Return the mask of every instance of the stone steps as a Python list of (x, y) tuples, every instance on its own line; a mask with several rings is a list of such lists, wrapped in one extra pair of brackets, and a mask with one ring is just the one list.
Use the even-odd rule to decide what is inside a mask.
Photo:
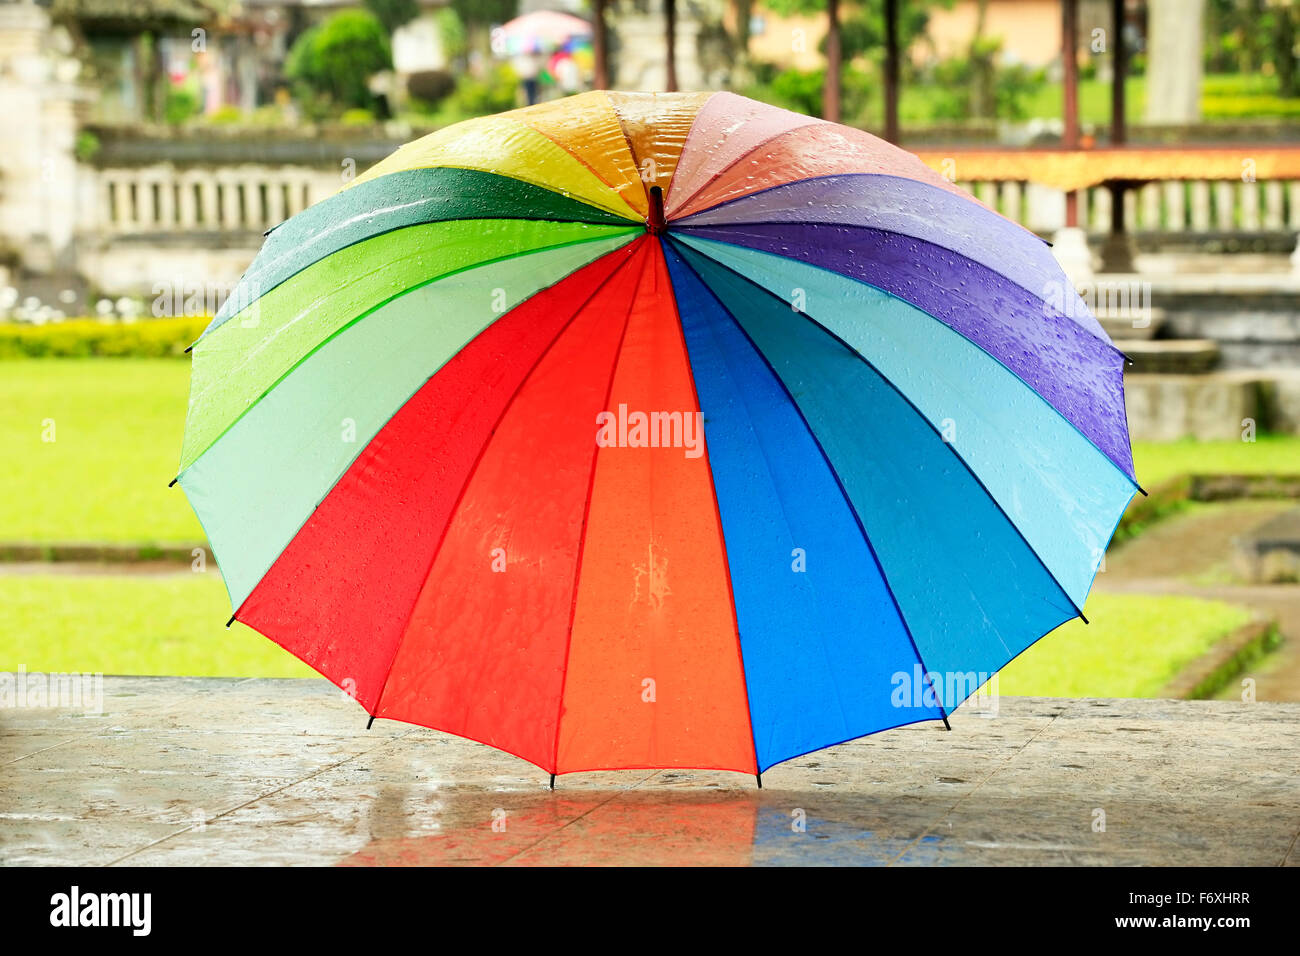
[(1164, 324), (1166, 316), (1163, 309), (1152, 308), (1144, 310), (1117, 309), (1096, 311), (1096, 317), (1108, 336), (1114, 341), (1144, 340), (1153, 338), (1160, 330)]
[(1213, 372), (1204, 374), (1131, 372), (1125, 376), (1125, 393), (1131, 437), (1136, 441), (1172, 441), (1188, 437), (1203, 440), (1253, 440), (1256, 434), (1267, 431), (1294, 433), (1300, 430), (1300, 370), (1243, 370)]
[(1163, 340), (1156, 339), (1138, 340), (1116, 341), (1117, 347), (1124, 351), (1132, 363), (1126, 370), (1131, 374), (1153, 373), (1197, 375), (1210, 371), (1216, 367), (1220, 359), (1220, 349), (1215, 341), (1207, 339)]

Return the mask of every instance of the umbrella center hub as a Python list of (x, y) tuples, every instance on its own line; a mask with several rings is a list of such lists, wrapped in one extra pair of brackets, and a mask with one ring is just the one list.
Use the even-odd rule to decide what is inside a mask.
[(652, 235), (658, 235), (664, 232), (666, 228), (666, 224), (664, 212), (663, 193), (661, 187), (656, 185), (650, 189), (649, 198), (649, 211), (647, 217), (647, 231)]

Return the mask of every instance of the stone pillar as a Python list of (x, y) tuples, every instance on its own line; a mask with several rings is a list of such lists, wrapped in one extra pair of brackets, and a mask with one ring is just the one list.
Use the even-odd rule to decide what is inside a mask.
[(17, 254), (22, 267), (41, 274), (71, 268), (74, 257), (73, 240), (79, 226), (79, 201), (84, 195), (74, 152), (81, 108), (87, 94), (75, 86), (79, 63), (56, 48), (54, 32), (46, 10), (30, 2), (0, 4), (0, 141), (6, 145), (0, 152), (0, 177), (6, 186), (0, 194), (0, 236)]
[(1068, 278), (1077, 282), (1091, 278), (1094, 274), (1092, 260), (1092, 255), (1087, 243), (1087, 233), (1082, 227), (1070, 226), (1058, 230), (1053, 237), (1053, 253)]
[(1149, 123), (1184, 124), (1199, 122), (1200, 118), (1204, 0), (1149, 0), (1148, 15), (1148, 49), (1146, 118)]
[[(662, 0), (655, 0), (647, 5), (622, 0), (608, 5), (607, 21), (610, 32), (617, 34), (619, 42), (616, 56), (611, 56), (611, 88), (623, 90), (662, 91), (668, 87), (665, 51), (665, 18)], [(710, 24), (721, 23), (723, 5), (717, 0), (678, 0), (676, 7), (676, 24), (675, 61), (678, 90), (697, 91), (711, 87), (699, 54), (701, 32)]]

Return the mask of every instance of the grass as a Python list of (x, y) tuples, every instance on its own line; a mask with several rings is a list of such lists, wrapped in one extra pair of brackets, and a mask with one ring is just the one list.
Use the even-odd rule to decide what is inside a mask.
[[(315, 672), (259, 634), (237, 622), (228, 632), (223, 625), (230, 608), (217, 575), (182, 573), (163, 576), (110, 576), (28, 575), (0, 576), (0, 670), (6, 670), (210, 676), (308, 677)], [(998, 680), (1001, 694), (1078, 697), (1154, 697), (1183, 666), (1250, 619), (1249, 611), (1223, 603), (1189, 598), (1095, 594), (1087, 604), (1091, 625), (1076, 621), (1058, 628), (1006, 668)]]
[(1149, 490), (1176, 476), (1184, 474), (1300, 474), (1300, 436), (1261, 434), (1255, 442), (1233, 441), (1199, 441), (1188, 439), (1168, 443), (1134, 442), (1133, 448), (1137, 479)]
[(1220, 640), (1251, 620), (1251, 611), (1227, 603), (1183, 597), (1094, 593), (1087, 602), (1088, 626), (1077, 620), (1061, 626), (1022, 654), (999, 674), (999, 693), (1014, 696), (1107, 697), (1155, 697), (1178, 672)]
[[(98, 359), (0, 360), (0, 438), (4, 467), (0, 469), (0, 540), (140, 542), (201, 542), (203, 534), (179, 489), (166, 487), (178, 458), (188, 392), (189, 364), (176, 359)], [(305, 676), (313, 672), (264, 638), (239, 624), (227, 632), (228, 600), (216, 574), (160, 576), (0, 575), (0, 669), (99, 671), (117, 673), (247, 676)], [(1244, 620), (1245, 610), (1188, 599), (1096, 594), (1089, 603), (1090, 628), (1074, 622), (1051, 634), (1008, 668), (1001, 683), (1002, 693), (1107, 696), (1155, 694), (1177, 669)], [(1183, 472), (1294, 472), (1300, 470), (1300, 437), (1263, 435), (1256, 443), (1183, 441), (1166, 444), (1136, 443), (1138, 477), (1149, 488)], [(54, 442), (41, 441), (47, 419), (54, 421)]]
[[(203, 533), (179, 489), (166, 487), (178, 462), (188, 394), (189, 364), (181, 359), (97, 359), (0, 360), (0, 455), (0, 541), (156, 543), (203, 541)], [(1138, 478), (1148, 490), (1177, 475), (1187, 473), (1300, 473), (1300, 436), (1260, 435), (1257, 441), (1134, 443)], [(54, 421), (54, 442), (42, 441), (46, 420)]]
[[(1237, 74), (1213, 74), (1204, 77), (1201, 94), (1202, 119), (1210, 122), (1255, 119), (1279, 119), (1300, 117), (1300, 99), (1277, 96), (1277, 77)], [(1111, 83), (1093, 79), (1079, 81), (1078, 102), (1080, 123), (1107, 125), (1111, 117)], [(1062, 117), (1063, 95), (1060, 83), (1046, 83), (1037, 88), (1024, 99), (1025, 115), (1030, 118), (1057, 119)], [(1129, 76), (1125, 84), (1127, 114), (1130, 123), (1142, 123), (1146, 111), (1146, 77)], [(925, 114), (924, 102), (911, 106), (913, 115)], [(924, 91), (913, 94), (924, 100)], [(902, 95), (906, 98), (908, 94), (906, 86)]]
[(205, 538), (180, 489), (166, 487), (178, 464), (188, 396), (189, 362), (183, 359), (19, 359), (0, 362), (0, 461), (0, 541), (190, 542)]
[(224, 624), (229, 616), (229, 601), (217, 573), (182, 573), (163, 576), (116, 576), (24, 575), (0, 576), (0, 671), (14, 670), (146, 675), (297, 677), (317, 676), (308, 666), (253, 630), (237, 622), (227, 631)]

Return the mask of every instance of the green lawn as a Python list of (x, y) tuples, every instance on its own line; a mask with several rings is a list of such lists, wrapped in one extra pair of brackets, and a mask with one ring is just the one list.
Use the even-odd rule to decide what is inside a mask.
[[(258, 633), (238, 623), (225, 630), (229, 609), (223, 587), (215, 574), (183, 574), (154, 577), (0, 576), (0, 671), (24, 667), (27, 671), (282, 677), (313, 676), (314, 672)], [(1250, 618), (1248, 611), (1230, 605), (1187, 598), (1095, 594), (1088, 603), (1089, 626), (1077, 621), (1061, 626), (1002, 671), (999, 689), (1002, 694), (1083, 697), (1135, 697), (1156, 695), (1179, 669)]]
[[(0, 361), (0, 441), (5, 452), (0, 475), (0, 540), (147, 542), (201, 541), (204, 536), (179, 489), (166, 487), (178, 459), (187, 398), (189, 362), (163, 359), (46, 359)], [(0, 576), (0, 669), (23, 666), (31, 670), (87, 670), (113, 673), (282, 676), (310, 674), (307, 668), (243, 625), (224, 630), (229, 605), (216, 573), (160, 577)], [(1000, 688), (1007, 694), (1136, 695), (1155, 693), (1178, 667), (1243, 620), (1244, 610), (1184, 599), (1096, 595), (1089, 604), (1090, 628), (1077, 623), (1062, 627), (1010, 666)], [(1136, 444), (1138, 478), (1149, 488), (1181, 472), (1300, 472), (1300, 437), (1261, 436), (1257, 442)], [(54, 442), (41, 441), (47, 418), (54, 421)]]
[[(1229, 122), (1244, 119), (1276, 119), (1300, 117), (1300, 99), (1278, 97), (1276, 77), (1235, 74), (1211, 74), (1202, 79), (1201, 109), (1204, 120)], [(1108, 125), (1111, 115), (1111, 83), (1092, 79), (1079, 81), (1078, 104), (1080, 121), (1085, 124)], [(1058, 83), (1045, 83), (1025, 99), (1025, 115), (1030, 118), (1057, 119), (1062, 117), (1063, 101), (1062, 86)], [(1127, 115), (1130, 123), (1142, 123), (1146, 109), (1146, 77), (1130, 76), (1125, 83)], [(911, 108), (914, 114), (924, 114), (924, 104), (919, 102)], [(913, 94), (922, 101), (926, 94), (922, 89)], [(904, 103), (909, 90), (904, 86)]]
[(224, 625), (230, 614), (228, 597), (216, 572), (149, 576), (0, 575), (0, 671), (83, 672), (108, 674), (289, 677), (316, 676), (310, 668), (253, 630), (237, 622), (228, 631)]
[(1232, 473), (1255, 474), (1300, 474), (1300, 436), (1280, 435), (1259, 435), (1254, 442), (1232, 441), (1201, 442), (1189, 439), (1168, 443), (1134, 442), (1133, 447), (1136, 472), (1139, 482), (1149, 490), (1180, 474), (1223, 474)]
[(1251, 618), (1249, 610), (1221, 602), (1182, 597), (1093, 593), (1087, 603), (1088, 625), (1075, 619), (1043, 638), (1004, 669), (999, 676), (999, 693), (1013, 696), (1110, 697), (1154, 697), (1186, 665)]
[(187, 403), (190, 363), (181, 359), (41, 359), (0, 361), (0, 456), (0, 541), (191, 542), (205, 539), (179, 487), (167, 488), (178, 464)]
[[(136, 543), (202, 541), (204, 536), (179, 488), (166, 488), (178, 461), (188, 393), (189, 363), (180, 359), (41, 359), (0, 361), (0, 445), (4, 467), (0, 468), (0, 541), (97, 541)], [(1138, 480), (1149, 489), (1176, 475), (1189, 472), (1300, 473), (1300, 436), (1260, 435), (1257, 441), (1134, 443)], [(42, 441), (47, 418), (54, 420), (54, 442)]]

